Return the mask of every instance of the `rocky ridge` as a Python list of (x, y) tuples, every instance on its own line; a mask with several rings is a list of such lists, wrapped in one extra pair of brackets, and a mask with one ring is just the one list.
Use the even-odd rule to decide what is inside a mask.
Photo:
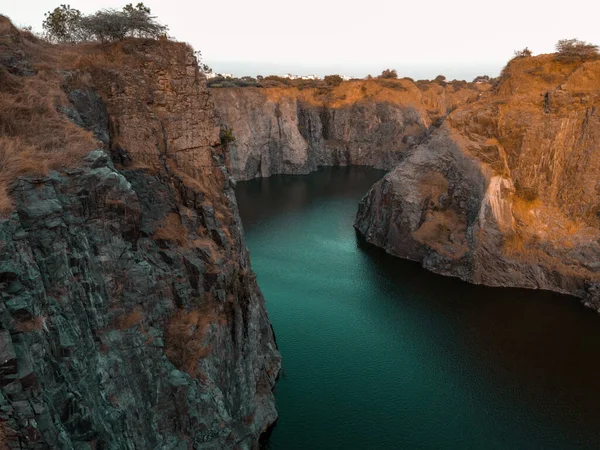
[(0, 17), (0, 80), (0, 94), (26, 113), (24, 88), (40, 78), (65, 93), (54, 105), (66, 118), (57, 124), (66, 129), (74, 123), (91, 131), (98, 141), (73, 162), (56, 163), (70, 148), (37, 149), (11, 127), (3, 127), (1, 157), (9, 158), (8, 150), (37, 151), (40, 159), (55, 161), (45, 174), (26, 169), (6, 187), (11, 202), (0, 221), (0, 423), (6, 447), (18, 449), (188, 449), (255, 448), (261, 433), (277, 419), (272, 390), (280, 369), (280, 358), (262, 296), (250, 265), (229, 172), (227, 152), (220, 144), (219, 129), (209, 95), (189, 46), (166, 41), (127, 40), (120, 43), (61, 48), (45, 44), (14, 28), (6, 18)]

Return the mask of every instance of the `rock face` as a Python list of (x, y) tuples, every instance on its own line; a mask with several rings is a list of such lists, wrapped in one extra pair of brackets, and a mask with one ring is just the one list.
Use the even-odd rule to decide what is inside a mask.
[(390, 80), (351, 81), (325, 90), (286, 88), (213, 88), (211, 93), (223, 126), (231, 129), (236, 140), (230, 146), (231, 170), (236, 181), (278, 174), (305, 174), (315, 170), (319, 166), (364, 165), (385, 169), (393, 168), (405, 150), (421, 142), (448, 112), (469, 99), (477, 98), (481, 92), (488, 88), (489, 84), (448, 84), (443, 86), (434, 82), (417, 85), (409, 79)]
[(545, 55), (533, 58), (517, 58), (509, 63), (497, 87), (476, 102), (459, 108), (425, 142), (409, 151), (398, 167), (374, 186), (361, 202), (355, 225), (368, 241), (397, 256), (419, 261), (428, 269), (472, 282), (495, 286), (512, 286), (553, 290), (579, 296), (590, 306), (600, 309), (598, 282), (600, 278), (600, 174), (600, 61), (588, 62), (561, 60), (554, 55)]
[(280, 369), (280, 358), (261, 294), (249, 262), (224, 148), (220, 145), (218, 125), (204, 80), (199, 75), (191, 48), (171, 42), (135, 40), (88, 49), (75, 60), (62, 59), (62, 85), (70, 102), (60, 106), (74, 122), (89, 129), (100, 141), (78, 164), (42, 174), (23, 174), (9, 186), (14, 207), (0, 222), (0, 423), (7, 447), (23, 449), (211, 449), (256, 447), (259, 435), (277, 419), (272, 390)]

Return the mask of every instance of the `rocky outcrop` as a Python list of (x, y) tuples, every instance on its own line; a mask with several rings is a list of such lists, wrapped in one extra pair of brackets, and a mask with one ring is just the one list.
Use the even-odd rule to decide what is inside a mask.
[(533, 58), (518, 58), (509, 63), (497, 87), (476, 102), (459, 107), (425, 142), (409, 151), (397, 168), (376, 184), (361, 202), (355, 225), (368, 241), (395, 255), (421, 262), (424, 267), (441, 274), (455, 276), (471, 282), (495, 286), (512, 286), (553, 290), (579, 296), (590, 306), (600, 309), (597, 286), (600, 279), (600, 137), (600, 61), (589, 62), (557, 60), (553, 54)]
[[(236, 202), (212, 104), (190, 48), (173, 42), (133, 40), (60, 54), (60, 80), (68, 101), (58, 106), (74, 122), (91, 130), (99, 142), (83, 159), (44, 174), (25, 173), (12, 182), (9, 189), (14, 207), (0, 221), (0, 423), (8, 448), (33, 449), (188, 449), (255, 448), (261, 433), (277, 419), (272, 390), (280, 369), (280, 356), (244, 242)], [(31, 60), (34, 73), (39, 70), (29, 42), (18, 53)]]
[(324, 89), (268, 88), (213, 88), (211, 93), (223, 126), (232, 130), (235, 140), (230, 146), (231, 170), (236, 181), (277, 174), (307, 174), (320, 166), (363, 165), (389, 170), (400, 160), (404, 151), (422, 141), (447, 113), (469, 99), (473, 99), (488, 88), (489, 84), (439, 84), (434, 82), (417, 85), (409, 79), (396, 80), (367, 80), (345, 82), (338, 86)]

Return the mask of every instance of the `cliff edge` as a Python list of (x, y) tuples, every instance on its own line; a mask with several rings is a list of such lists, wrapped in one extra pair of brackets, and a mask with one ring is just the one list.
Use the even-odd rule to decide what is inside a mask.
[(8, 448), (116, 449), (256, 448), (259, 435), (277, 419), (272, 390), (280, 369), (280, 358), (261, 294), (249, 261), (226, 158), (212, 104), (191, 48), (175, 42), (132, 39), (110, 44), (51, 45), (15, 28), (0, 15), (0, 302), (0, 425)]

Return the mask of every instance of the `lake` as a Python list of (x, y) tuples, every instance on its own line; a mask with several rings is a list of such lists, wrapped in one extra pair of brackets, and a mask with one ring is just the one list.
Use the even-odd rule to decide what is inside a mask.
[(425, 271), (416, 263), (397, 259), (361, 241), (352, 226), (358, 202), (383, 172), (365, 167), (326, 168), (305, 176), (278, 176), (237, 183), (236, 193), (251, 257), (283, 358), (283, 372), (275, 391), (279, 416), (266, 448), (281, 450), (331, 449), (576, 448), (600, 448), (600, 315), (583, 307), (577, 299), (549, 292), (476, 286)]

